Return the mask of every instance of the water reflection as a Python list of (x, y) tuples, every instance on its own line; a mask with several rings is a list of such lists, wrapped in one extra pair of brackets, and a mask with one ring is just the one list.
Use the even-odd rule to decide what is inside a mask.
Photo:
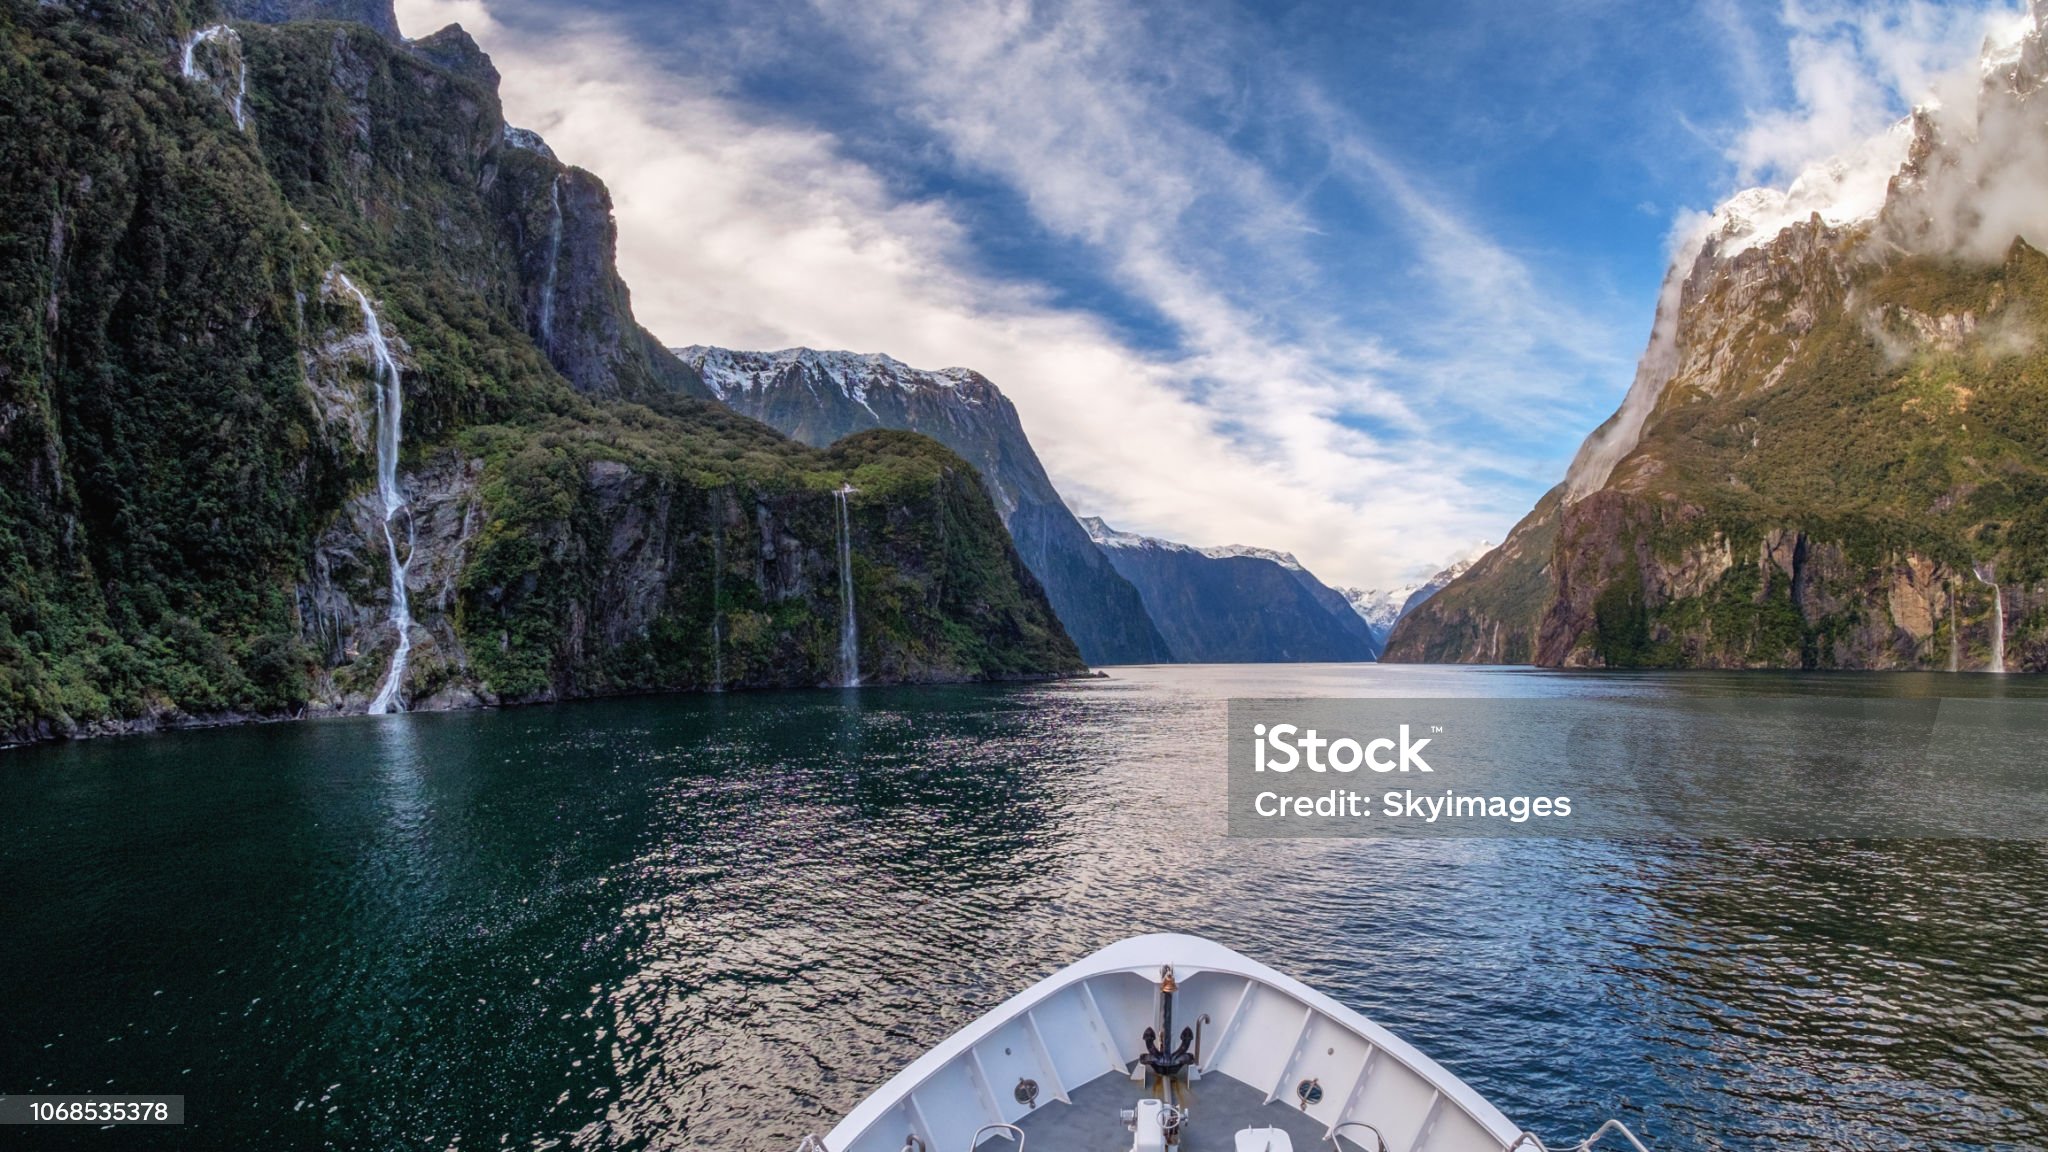
[[(176, 1146), (496, 1146), (793, 1148), (920, 1051), (1039, 976), (1114, 938), (1156, 928), (1206, 933), (1320, 986), (1404, 1034), (1546, 1136), (1577, 1136), (1614, 1112), (1651, 1131), (1659, 1148), (2043, 1146), (2048, 1131), (2048, 865), (2035, 845), (1911, 841), (1827, 844), (1232, 840), (1222, 836), (1221, 700), (1230, 695), (1716, 695), (1754, 691), (1744, 677), (1568, 677), (1439, 669), (1131, 669), (1112, 681), (1027, 687), (724, 695), (293, 726), (32, 751), (7, 765), (37, 802), (0, 817), (0, 888), (40, 913), (0, 939), (0, 1002), (22, 1006), (0, 1032), (0, 1084), (78, 1091), (115, 1084), (186, 1092), (193, 1122), (162, 1137)], [(1781, 677), (1767, 693), (1927, 695), (1932, 678)]]

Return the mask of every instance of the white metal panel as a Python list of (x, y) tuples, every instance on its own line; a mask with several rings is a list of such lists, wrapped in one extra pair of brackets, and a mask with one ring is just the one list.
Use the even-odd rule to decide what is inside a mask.
[[(880, 1120), (863, 1132), (854, 1144), (843, 1152), (900, 1152), (905, 1143), (905, 1136), (914, 1132), (922, 1138), (926, 1138), (911, 1116), (909, 1103), (906, 1099), (890, 1109)], [(836, 1148), (831, 1152), (841, 1152)]]
[(1307, 1113), (1326, 1127), (1333, 1125), (1350, 1100), (1351, 1092), (1371, 1049), (1365, 1039), (1336, 1021), (1317, 1012), (1302, 1038), (1277, 1094), (1280, 1101), (1297, 1102), (1296, 1087), (1302, 1079), (1318, 1080), (1323, 1090), (1323, 1099), (1307, 1108)]
[(1112, 1042), (1100, 1033), (1082, 999), (1082, 987), (1075, 985), (1059, 992), (1031, 1010), (1065, 1089), (1070, 1093), (1116, 1067), (1106, 1046)]
[(1461, 1108), (1454, 1106), (1447, 1100), (1440, 1104), (1440, 1115), (1423, 1148), (1428, 1152), (1494, 1152), (1500, 1146), (1479, 1123)]
[(1232, 1036), (1247, 1016), (1245, 1010), (1251, 1002), (1258, 985), (1247, 979), (1243, 988), (1224, 1019), (1220, 1023), (1217, 1035), (1213, 1040), (1206, 1040), (1199, 1070), (1205, 1073), (1220, 1066), (1221, 1055), (1227, 1050)]
[(1158, 986), (1144, 976), (1130, 972), (1118, 972), (1092, 978), (1086, 984), (1102, 1015), (1121, 1063), (1128, 1064), (1144, 1052), (1142, 1032), (1156, 1023)]
[(1038, 1063), (1044, 1074), (1044, 1078), (1041, 1082), (1042, 1094), (1046, 1099), (1067, 1103), (1071, 1103), (1062, 1075), (1054, 1061), (1035, 1016), (1031, 1011), (1027, 1011), (1023, 1018), (1026, 1030)]
[(1436, 1097), (1436, 1088), (1426, 1079), (1398, 1061), (1380, 1060), (1376, 1064), (1351, 1118), (1373, 1124), (1385, 1138), (1388, 1148), (1398, 1152), (1410, 1148), (1419, 1132)]
[(1269, 987), (1256, 987), (1241, 1011), (1243, 1017), (1232, 1029), (1226, 1048), (1218, 1054), (1217, 1070), (1263, 1092), (1277, 1084), (1291, 1057), (1307, 1011), (1303, 1004)]
[(975, 1131), (985, 1124), (997, 1121), (999, 1117), (989, 1115), (983, 1105), (981, 1092), (974, 1080), (970, 1060), (956, 1059), (942, 1068), (912, 1093), (913, 1104), (929, 1127), (931, 1147), (935, 1152), (967, 1149)]
[(1223, 1039), (1223, 1030), (1248, 985), (1245, 978), (1222, 973), (1196, 973), (1181, 983), (1175, 1001), (1173, 1046), (1177, 1046), (1179, 1032), (1186, 1027), (1195, 1027), (1199, 1018), (1206, 1014), (1210, 1020), (1200, 1028), (1202, 1047), (1196, 1055), (1206, 1063), (1213, 1047)]
[(1017, 1101), (1015, 1090), (1020, 1080), (1028, 1078), (1038, 1083), (1040, 1104), (1050, 1102), (1052, 1097), (1047, 1083), (1054, 1079), (1040, 1065), (1034, 1044), (1022, 1018), (1012, 1020), (975, 1045), (973, 1050), (986, 1074), (997, 1106), (1005, 1121), (1015, 1121), (1030, 1110)]

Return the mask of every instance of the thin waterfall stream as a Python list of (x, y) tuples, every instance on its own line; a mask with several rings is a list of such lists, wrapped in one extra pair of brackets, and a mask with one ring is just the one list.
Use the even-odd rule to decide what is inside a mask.
[[(209, 82), (211, 78), (197, 60), (196, 51), (202, 43), (233, 43), (239, 53), (242, 43), (238, 34), (227, 24), (217, 24), (194, 31), (183, 46), (181, 71), (184, 78), (201, 82)], [(245, 103), (247, 91), (247, 62), (238, 58), (236, 62), (236, 89), (230, 100), (231, 115), (238, 129), (246, 129)]]
[(544, 349), (552, 343), (552, 338), (558, 265), (560, 257), (563, 223), (559, 192), (561, 178), (558, 174), (552, 182), (550, 190), (551, 212), (548, 265), (544, 280), (539, 315), (539, 324)]
[(838, 508), (839, 531), (838, 535), (842, 612), (842, 622), (838, 661), (840, 685), (846, 687), (858, 687), (860, 683), (853, 577), (851, 569), (850, 524), (848, 497), (857, 490), (849, 484), (843, 484), (835, 492)]
[(1973, 570), (1978, 581), (1992, 588), (1994, 599), (1994, 611), (1989, 672), (1996, 674), (2005, 674), (2005, 623), (2001, 588), (1996, 582), (1995, 565), (1977, 565)]
[(722, 638), (724, 547), (724, 503), (719, 493), (714, 493), (711, 500), (713, 536), (713, 599), (711, 617), (714, 664), (712, 690), (722, 692), (725, 679), (722, 660)]
[(405, 518), (406, 547), (402, 556), (392, 520), (409, 508), (398, 483), (397, 468), (402, 436), (402, 406), (401, 373), (387, 343), (380, 320), (364, 293), (344, 274), (336, 272), (338, 283), (358, 301), (372, 349), (377, 413), (376, 440), (378, 494), (381, 507), (381, 525), (389, 562), (391, 606), (389, 619), (397, 631), (398, 640), (384, 684), (367, 709), (370, 715), (379, 715), (404, 708), (400, 693), (411, 649), (410, 631), (413, 623), (405, 580), (414, 542), (411, 516)]
[(1950, 579), (1948, 586), (1948, 603), (1950, 614), (1950, 650), (1947, 670), (1952, 673), (1958, 672), (1960, 668), (1960, 630), (1958, 610), (1958, 586), (1956, 580)]

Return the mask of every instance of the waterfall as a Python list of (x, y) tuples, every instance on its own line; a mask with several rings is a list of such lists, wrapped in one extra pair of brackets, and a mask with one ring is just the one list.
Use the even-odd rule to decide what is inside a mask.
[(1957, 584), (1952, 578), (1948, 588), (1951, 617), (1951, 640), (1948, 669), (1952, 674), (1960, 670), (1960, 634), (1957, 599)]
[(233, 42), (239, 54), (236, 63), (236, 89), (230, 101), (231, 115), (238, 129), (244, 129), (246, 125), (244, 106), (247, 88), (247, 63), (239, 58), (241, 42), (237, 33), (226, 24), (217, 24), (195, 31), (184, 43), (182, 58), (182, 75), (187, 79), (204, 82), (211, 79), (195, 58), (199, 44)]
[(838, 507), (839, 529), (838, 543), (842, 607), (843, 615), (838, 663), (841, 686), (858, 687), (860, 683), (853, 580), (851, 568), (849, 495), (857, 491), (849, 484), (844, 484), (834, 492)]
[(377, 425), (376, 429), (377, 487), (382, 513), (381, 524), (389, 561), (391, 602), (390, 619), (399, 637), (384, 685), (367, 709), (373, 716), (404, 707), (399, 696), (411, 648), (410, 630), (412, 626), (406, 583), (407, 567), (414, 543), (413, 526), (410, 514), (405, 519), (407, 544), (402, 558), (392, 521), (408, 507), (398, 484), (397, 466), (401, 443), (402, 400), (400, 371), (391, 353), (378, 318), (368, 299), (344, 273), (335, 273), (340, 285), (358, 301), (373, 351)]
[(722, 580), (724, 564), (723, 531), (723, 501), (715, 492), (712, 497), (714, 562), (713, 577), (712, 633), (714, 662), (713, 691), (722, 691), (724, 683), (722, 656)]
[(2002, 675), (2006, 671), (2004, 655), (2005, 641), (2005, 623), (2002, 599), (2002, 590), (1996, 582), (1995, 565), (1979, 565), (1974, 568), (1974, 573), (1979, 582), (1992, 588), (1994, 599), (1993, 631), (1989, 672)]
[(549, 254), (540, 307), (539, 323), (544, 351), (551, 345), (557, 273), (560, 256), (563, 222), (559, 196), (560, 174), (551, 182), (551, 220), (549, 238)]

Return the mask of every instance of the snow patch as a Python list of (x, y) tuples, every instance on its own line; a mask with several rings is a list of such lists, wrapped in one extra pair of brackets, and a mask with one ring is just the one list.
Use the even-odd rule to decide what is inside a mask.
[(1168, 551), (1195, 552), (1199, 550), (1183, 544), (1133, 533), (1122, 532), (1111, 527), (1100, 517), (1083, 517), (1078, 520), (1096, 545), (1107, 548), (1136, 549), (1150, 548)]
[(884, 354), (792, 348), (769, 352), (747, 352), (700, 345), (670, 349), (680, 359), (698, 371), (719, 400), (764, 389), (793, 367), (801, 368), (812, 385), (822, 379), (880, 419), (869, 399), (881, 390), (909, 394), (934, 390), (955, 391), (974, 376), (968, 369), (952, 368), (934, 371), (915, 369)]
[(1751, 188), (1737, 193), (1717, 207), (1708, 226), (1708, 237), (1715, 241), (1717, 256), (1731, 256), (1772, 241), (1790, 227), (1818, 216), (1831, 228), (1874, 220), (1884, 207), (1890, 182), (1907, 160), (1914, 133), (1913, 117), (1907, 116), (1881, 134), (1807, 168), (1783, 191), (1768, 187)]
[(1245, 557), (1266, 560), (1291, 570), (1300, 571), (1306, 570), (1291, 553), (1245, 545), (1228, 545), (1199, 549), (1200, 553), (1211, 558)]

